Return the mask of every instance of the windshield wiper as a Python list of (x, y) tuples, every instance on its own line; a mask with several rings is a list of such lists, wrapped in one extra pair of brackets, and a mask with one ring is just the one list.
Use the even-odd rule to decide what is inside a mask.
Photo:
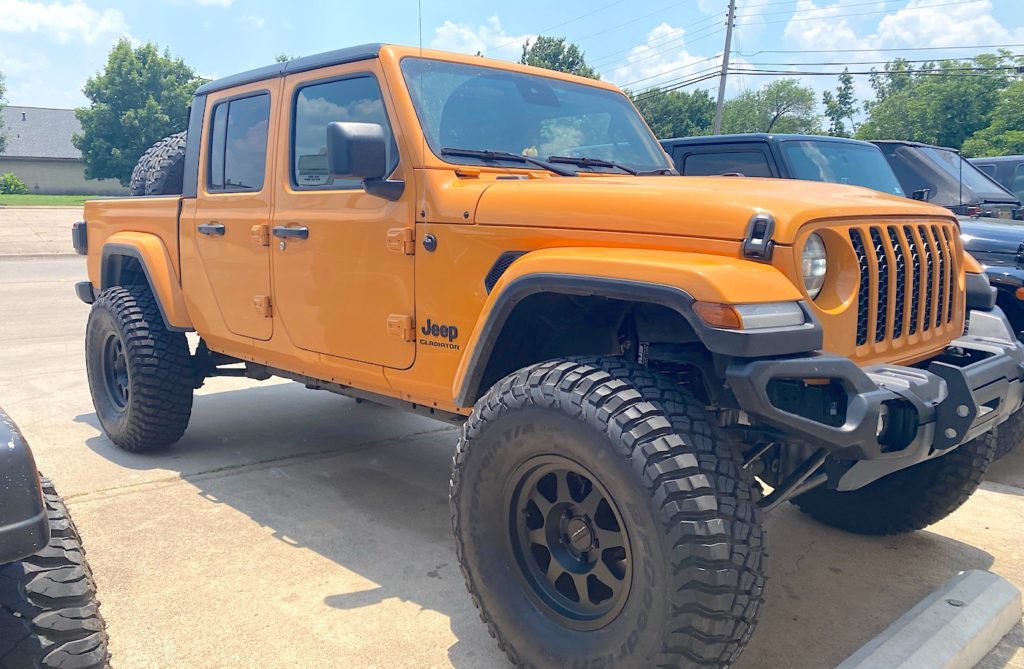
[(587, 157), (557, 156), (549, 156), (547, 160), (552, 163), (564, 163), (582, 166), (583, 167), (600, 167), (615, 168), (635, 176), (639, 173), (636, 170), (614, 162), (602, 159)]
[(521, 155), (509, 152), (445, 147), (440, 150), (441, 155), (473, 157), (492, 162), (503, 161), (510, 161), (537, 166), (561, 176), (578, 176), (577, 172), (554, 165), (549, 162), (528, 156)]

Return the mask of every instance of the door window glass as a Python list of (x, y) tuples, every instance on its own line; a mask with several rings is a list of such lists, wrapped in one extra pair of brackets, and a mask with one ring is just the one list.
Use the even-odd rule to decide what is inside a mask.
[(297, 92), (293, 114), (293, 131), (292, 164), (294, 185), (299, 188), (327, 187), (334, 189), (360, 188), (360, 179), (330, 179), (327, 166), (326, 127), (333, 122), (349, 122), (372, 123), (383, 127), (386, 140), (388, 173), (393, 172), (398, 162), (397, 146), (386, 112), (377, 80), (370, 75), (305, 85)]
[(697, 176), (710, 176), (731, 173), (738, 173), (748, 177), (773, 177), (765, 155), (759, 151), (736, 152), (694, 153), (685, 157), (681, 174)]
[(258, 191), (262, 189), (264, 181), (270, 109), (270, 99), (268, 93), (231, 100), (218, 104), (213, 110), (213, 121), (210, 133), (210, 146), (208, 178), (208, 190), (229, 192), (244, 191)]

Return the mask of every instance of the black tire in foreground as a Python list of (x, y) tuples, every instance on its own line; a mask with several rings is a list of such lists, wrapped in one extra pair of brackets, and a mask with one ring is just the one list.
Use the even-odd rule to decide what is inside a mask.
[(1024, 408), (1012, 414), (1005, 422), (998, 426), (996, 434), (996, 446), (994, 458), (998, 459), (1004, 456), (1024, 442)]
[(104, 621), (99, 612), (93, 576), (86, 562), (80, 538), (64, 504), (50, 481), (44, 478), (42, 482), (51, 533), (49, 545), (36, 554), (19, 562), (0, 565), (0, 665), (6, 669), (89, 669), (106, 667), (108, 663), (107, 638)]
[(893, 473), (858, 490), (841, 492), (824, 488), (816, 488), (796, 498), (794, 502), (801, 510), (824, 524), (859, 534), (876, 535), (897, 534), (922, 529), (944, 518), (960, 507), (977, 488), (993, 459), (995, 451), (995, 438), (990, 432), (942, 456)]
[(195, 376), (185, 333), (169, 331), (165, 325), (155, 299), (147, 286), (116, 286), (102, 290), (92, 307), (86, 331), (86, 353), (87, 371), (94, 407), (104, 431), (115, 444), (125, 450), (135, 452), (154, 450), (175, 443), (184, 433), (191, 415)]
[(187, 133), (183, 131), (162, 139), (149, 148), (140, 159), (133, 170), (130, 182), (130, 191), (133, 196), (180, 194), (182, 190), (185, 147)]
[(753, 483), (698, 401), (647, 369), (618, 359), (589, 358), (546, 362), (528, 367), (505, 378), (480, 399), (466, 423), (455, 455), (451, 485), (451, 509), (457, 552), (470, 594), (492, 636), (516, 666), (537, 668), (614, 666), (678, 668), (727, 667), (738, 655), (754, 630), (765, 583), (763, 534), (754, 500)]

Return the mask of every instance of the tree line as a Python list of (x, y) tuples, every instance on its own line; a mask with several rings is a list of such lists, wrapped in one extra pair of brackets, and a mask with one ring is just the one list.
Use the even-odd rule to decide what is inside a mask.
[[(780, 78), (726, 100), (721, 131), (728, 133), (756, 132), (826, 134), (863, 139), (904, 139), (961, 149), (967, 156), (1024, 154), (1024, 58), (1002, 51), (963, 60), (940, 60), (917, 64), (898, 57), (870, 73), (871, 98), (863, 101), (856, 98), (853, 75), (847, 69), (837, 77), (837, 86), (820, 95), (794, 78)], [(193, 92), (205, 80), (181, 59), (151, 43), (135, 46), (124, 38), (112, 48), (103, 71), (88, 79), (83, 91), (91, 104), (75, 110), (83, 130), (72, 139), (83, 157), (87, 179), (116, 178), (126, 186), (138, 158), (157, 140), (185, 129)], [(626, 92), (659, 138), (711, 134), (715, 103), (709, 91), (654, 88)], [(598, 79), (601, 75), (586, 62), (584, 51), (564, 38), (542, 36), (523, 45), (520, 63)], [(0, 110), (4, 103), (4, 78), (0, 72)], [(0, 124), (0, 153), (5, 145), (4, 129)], [(287, 60), (289, 56), (278, 53), (276, 60)]]

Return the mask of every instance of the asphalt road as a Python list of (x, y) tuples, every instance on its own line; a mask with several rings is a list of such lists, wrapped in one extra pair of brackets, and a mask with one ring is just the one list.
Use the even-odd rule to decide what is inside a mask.
[[(213, 379), (198, 392), (190, 428), (181, 443), (159, 455), (137, 456), (118, 451), (100, 432), (89, 397), (83, 361), (83, 331), (88, 309), (73, 294), (73, 282), (84, 277), (84, 259), (75, 256), (55, 259), (0, 258), (0, 403), (24, 430), (42, 470), (55, 480), (80, 528), (99, 587), (116, 668), (293, 666), (494, 668), (508, 666), (471, 606), (455, 559), (448, 520), (447, 485), (455, 431), (430, 420), (304, 388), (294, 383)], [(787, 505), (769, 517), (770, 581), (759, 628), (737, 668), (831, 668), (949, 577), (966, 568), (990, 569), (1024, 588), (1024, 451), (998, 462), (982, 489), (956, 514), (927, 530), (900, 537), (864, 538), (821, 527)], [(1024, 668), (1020, 625), (981, 666)]]

